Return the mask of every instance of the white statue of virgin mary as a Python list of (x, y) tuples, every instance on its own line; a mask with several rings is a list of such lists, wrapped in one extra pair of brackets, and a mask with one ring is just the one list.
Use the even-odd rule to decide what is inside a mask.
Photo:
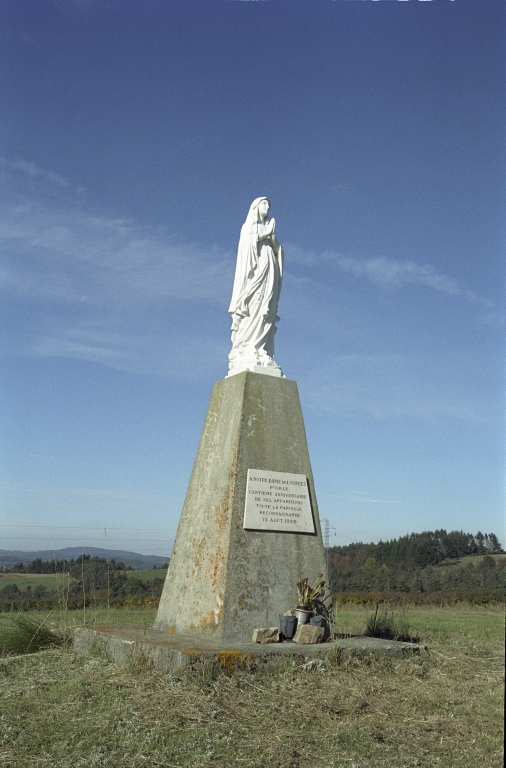
[(229, 376), (246, 370), (278, 376), (283, 376), (281, 369), (274, 361), (274, 336), (276, 329), (278, 303), (281, 289), (283, 268), (283, 250), (275, 235), (275, 220), (267, 218), (271, 202), (265, 197), (259, 197), (251, 204), (246, 220), (241, 229), (232, 297), (229, 312), (232, 317), (232, 348), (229, 358)]

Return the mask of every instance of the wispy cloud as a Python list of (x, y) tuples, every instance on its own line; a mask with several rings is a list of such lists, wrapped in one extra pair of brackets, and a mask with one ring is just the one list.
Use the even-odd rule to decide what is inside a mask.
[[(4, 191), (0, 195), (0, 246), (3, 256), (0, 278), (15, 327), (8, 351), (42, 358), (55, 357), (90, 361), (122, 370), (151, 373), (177, 379), (224, 375), (229, 351), (227, 307), (236, 255), (214, 246), (174, 241), (167, 231), (93, 211), (83, 201), (84, 195), (58, 176), (23, 161), (0, 164)], [(463, 358), (428, 359), (426, 354), (398, 354), (391, 328), (378, 333), (376, 318), (365, 316), (353, 293), (348, 303), (335, 300), (332, 282), (322, 286), (322, 272), (306, 269), (301, 276), (293, 268), (287, 276), (280, 308), (285, 349), (296, 343), (295, 364), (288, 366), (280, 359), (288, 375), (296, 374), (309, 406), (338, 415), (380, 419), (412, 417), (428, 420), (486, 421), (496, 420), (495, 406), (478, 401), (467, 384), (476, 375)], [(390, 290), (418, 285), (478, 305), (486, 310), (484, 322), (496, 323), (494, 302), (463, 287), (459, 282), (429, 266), (385, 258), (359, 259), (329, 251), (319, 255), (287, 244), (290, 263), (308, 267), (323, 262), (356, 278)], [(325, 317), (321, 312), (322, 291), (326, 296)], [(300, 330), (304, 335), (303, 350), (297, 335)], [(357, 350), (356, 354), (342, 354), (343, 349)]]
[(0, 166), (4, 190), (0, 199), (0, 246), (2, 253), (0, 279), (5, 295), (31, 308), (23, 316), (24, 327), (20, 329), (14, 343), (28, 354), (84, 359), (130, 370), (148, 370), (185, 377), (189, 374), (188, 359), (195, 360), (193, 373), (222, 359), (225, 365), (228, 352), (226, 335), (221, 344), (209, 338), (209, 322), (197, 324), (198, 317), (211, 315), (227, 303), (235, 256), (214, 246), (174, 241), (165, 230), (144, 226), (125, 219), (113, 218), (92, 211), (79, 200), (79, 190), (73, 190), (64, 179), (24, 161), (4, 162)]
[(439, 272), (435, 267), (425, 264), (420, 264), (410, 261), (396, 261), (384, 256), (372, 259), (357, 259), (345, 256), (339, 256), (331, 255), (331, 260), (335, 260), (341, 269), (357, 277), (365, 277), (371, 282), (387, 288), (397, 288), (407, 285), (422, 285), (452, 296), (458, 296), (464, 299), (480, 305), (487, 309), (492, 309), (495, 305), (493, 301), (461, 286), (457, 280)]
[[(157, 332), (158, 328), (144, 335), (136, 334), (135, 329), (130, 333), (125, 332), (99, 331), (78, 323), (69, 328), (59, 323), (54, 323), (54, 328), (48, 327), (44, 334), (31, 334), (25, 341), (25, 352), (35, 357), (55, 357), (84, 360), (101, 364), (121, 370), (140, 373), (149, 373), (179, 379), (190, 379), (214, 371), (221, 361), (221, 375), (225, 374), (229, 347), (225, 334), (222, 340), (209, 337), (204, 331), (192, 333), (182, 328)], [(116, 320), (109, 317), (103, 321), (110, 325)]]
[(324, 369), (320, 367), (318, 378), (301, 371), (297, 377), (305, 404), (315, 410), (343, 417), (383, 419), (418, 419), (434, 423), (441, 422), (488, 424), (503, 424), (502, 402), (478, 396), (474, 392), (481, 392), (474, 382), (476, 371), (470, 369), (472, 363), (455, 355), (445, 361), (429, 358), (422, 354), (374, 354), (336, 355), (331, 353), (326, 357)]
[[(326, 251), (320, 254), (291, 245), (289, 251), (292, 260), (307, 266), (313, 266), (323, 262), (333, 265), (356, 278), (361, 278), (384, 289), (391, 290), (398, 289), (411, 285), (424, 286), (447, 295), (456, 297), (475, 304), (487, 310), (493, 310), (496, 306), (493, 300), (465, 287), (454, 277), (441, 273), (435, 266), (428, 264), (419, 264), (410, 260), (397, 260), (384, 256), (373, 258), (360, 258), (342, 254), (332, 251)], [(497, 322), (497, 314), (491, 315), (489, 322)]]
[(20, 171), (27, 176), (33, 179), (42, 179), (63, 189), (69, 188), (69, 183), (62, 177), (52, 172), (44, 170), (32, 162), (21, 159), (14, 161), (9, 161), (4, 158), (0, 158), (0, 165), (7, 169), (14, 171)]
[(83, 299), (96, 303), (139, 303), (170, 298), (174, 299), (220, 301), (224, 295), (224, 285), (228, 286), (230, 267), (233, 257), (215, 248), (206, 248), (190, 243), (172, 243), (166, 234), (122, 219), (113, 219), (90, 213), (75, 207), (57, 208), (39, 200), (27, 200), (21, 205), (4, 200), (0, 207), (1, 244), (7, 260), (1, 276), (9, 289), (21, 297), (44, 299), (66, 303), (79, 302)]
[(355, 502), (365, 503), (382, 504), (397, 504), (401, 503), (399, 500), (370, 498), (367, 494), (364, 494), (360, 492), (353, 492), (349, 500)]

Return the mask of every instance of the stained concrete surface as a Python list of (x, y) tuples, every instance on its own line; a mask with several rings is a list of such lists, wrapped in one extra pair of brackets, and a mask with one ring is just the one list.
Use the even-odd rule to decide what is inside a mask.
[(305, 663), (313, 659), (324, 659), (338, 648), (345, 654), (366, 657), (373, 655), (403, 657), (426, 652), (426, 645), (364, 637), (341, 638), (331, 643), (304, 645), (299, 645), (289, 642), (261, 645), (251, 642), (212, 642), (208, 639), (169, 633), (150, 629), (115, 627), (101, 627), (89, 628), (83, 627), (76, 629), (74, 636), (74, 649), (76, 653), (86, 655), (101, 655), (113, 663), (124, 664), (141, 655), (149, 659), (155, 668), (165, 671), (174, 672), (186, 669), (198, 670), (214, 664), (220, 665), (228, 672), (235, 671), (273, 670), (283, 662)]

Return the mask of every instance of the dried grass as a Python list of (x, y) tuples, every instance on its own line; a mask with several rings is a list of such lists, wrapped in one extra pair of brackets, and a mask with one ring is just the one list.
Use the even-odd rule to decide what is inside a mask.
[(137, 768), (196, 768), (200, 766), (260, 768), (308, 768), (316, 763), (323, 768), (402, 768), (421, 765), (462, 768), (473, 765), (502, 766), (502, 690), (503, 668), (502, 641), (491, 621), (492, 613), (483, 613), (483, 640), (467, 634), (454, 633), (450, 639), (432, 638), (428, 655), (406, 659), (381, 658), (355, 659), (338, 654), (323, 672), (319, 666), (292, 667), (270, 674), (227, 675), (217, 667), (199, 674), (163, 675), (140, 657), (122, 668), (98, 659), (83, 659), (58, 648), (28, 657), (1, 661), (0, 695), (4, 698), (0, 726), (3, 737), (0, 758), (5, 766)]

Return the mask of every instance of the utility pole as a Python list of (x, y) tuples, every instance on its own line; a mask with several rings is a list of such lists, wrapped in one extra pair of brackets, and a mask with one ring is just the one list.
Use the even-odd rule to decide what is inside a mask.
[(327, 573), (329, 580), (329, 584), (328, 586), (330, 590), (330, 578), (329, 557), (330, 535), (330, 528), (335, 529), (332, 525), (331, 527), (328, 518), (324, 518), (320, 521), (323, 523), (323, 541), (325, 550), (325, 554)]
[(324, 518), (322, 521), (324, 524), (323, 537), (323, 541), (325, 550), (325, 554), (327, 574), (328, 578), (331, 578), (328, 576), (329, 572), (329, 534), (330, 526), (328, 518)]

